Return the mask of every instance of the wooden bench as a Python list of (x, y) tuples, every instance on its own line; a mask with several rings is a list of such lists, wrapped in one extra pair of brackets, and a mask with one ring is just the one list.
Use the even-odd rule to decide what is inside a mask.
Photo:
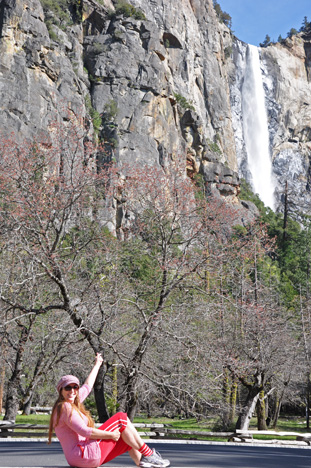
[(0, 421), (0, 438), (7, 437), (47, 437), (48, 429), (49, 425), (43, 425), (21, 424), (17, 424), (11, 421)]
[[(26, 424), (18, 424), (11, 421), (0, 421), (0, 438), (9, 437), (47, 437), (49, 427), (48, 425)], [(138, 429), (139, 433), (142, 437), (156, 437), (161, 436), (162, 429), (164, 428), (164, 425), (155, 423), (154, 424), (138, 423), (134, 426)], [(98, 427), (102, 424), (95, 424), (96, 427)]]
[(32, 406), (34, 407), (30, 407), (30, 414), (35, 414), (39, 413), (44, 414), (51, 414), (52, 411), (52, 407), (48, 407)]
[[(259, 444), (268, 444), (307, 446), (311, 446), (311, 433), (284, 432), (270, 431), (263, 431), (249, 430), (247, 431), (237, 430), (233, 432), (219, 432), (175, 429), (167, 425), (156, 423), (135, 423), (134, 425), (137, 429), (142, 437), (146, 437), (154, 439), (170, 439), (207, 440), (211, 438), (219, 438), (229, 442)], [(47, 425), (23, 424), (17, 424), (11, 421), (0, 421), (0, 438), (29, 438), (33, 437), (40, 438), (47, 438), (49, 426)], [(274, 437), (268, 440), (254, 439), (253, 435), (267, 435)], [(295, 440), (280, 440), (280, 437), (285, 437), (290, 436), (295, 438)], [(101, 424), (96, 424), (97, 428)]]
[[(311, 433), (284, 432), (273, 431), (269, 430), (265, 431), (251, 430), (244, 431), (242, 430), (236, 430), (229, 439), (230, 442), (239, 442), (256, 444), (263, 444), (261, 443), (269, 444), (292, 445), (311, 445)], [(254, 435), (267, 435), (277, 437), (277, 439), (272, 439), (268, 440), (263, 438), (262, 440), (253, 438)], [(295, 437), (295, 440), (280, 440), (279, 437)]]
[[(141, 437), (147, 437), (155, 439), (167, 438), (174, 439), (180, 439), (180, 436), (187, 436), (188, 439), (197, 440), (201, 440), (209, 437), (226, 438), (232, 436), (232, 432), (213, 432), (175, 429), (166, 425), (157, 423), (134, 423)], [(0, 438), (9, 437), (39, 437), (46, 438), (48, 433), (49, 425), (19, 424), (17, 424), (11, 421), (0, 421)], [(99, 423), (94, 426), (99, 427)]]

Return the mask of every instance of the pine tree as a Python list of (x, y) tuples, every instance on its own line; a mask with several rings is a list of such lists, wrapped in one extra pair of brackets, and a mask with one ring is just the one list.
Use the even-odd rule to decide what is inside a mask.
[(266, 47), (270, 45), (271, 43), (271, 39), (269, 35), (267, 34), (265, 37), (265, 38), (264, 42), (259, 44), (261, 48), (262, 47)]
[(305, 16), (301, 27), (299, 30), (299, 32), (310, 32), (311, 28), (311, 22), (309, 22), (307, 16)]
[(291, 28), (289, 32), (287, 33), (287, 37), (291, 38), (292, 36), (298, 34), (298, 32), (295, 28)]

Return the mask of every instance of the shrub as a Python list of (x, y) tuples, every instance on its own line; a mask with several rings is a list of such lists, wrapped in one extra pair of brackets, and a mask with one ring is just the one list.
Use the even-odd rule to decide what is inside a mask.
[(212, 141), (208, 139), (207, 141), (209, 149), (215, 153), (222, 154), (222, 152), (220, 148), (217, 143)]
[(145, 15), (140, 9), (136, 9), (133, 5), (124, 0), (117, 0), (115, 4), (115, 11), (110, 11), (109, 16), (113, 17), (117, 15), (122, 15), (125, 17), (132, 17), (138, 20), (146, 20), (146, 16)]
[(175, 98), (177, 103), (181, 108), (186, 110), (187, 109), (195, 111), (195, 109), (191, 101), (190, 103), (186, 98), (181, 95), (177, 93), (174, 93)]
[(69, 11), (69, 6), (73, 3), (68, 0), (41, 0), (41, 2), (45, 16), (45, 20), (50, 33), (49, 25), (54, 24), (59, 27), (64, 28), (69, 25), (72, 24), (72, 20), (71, 15)]
[(105, 116), (106, 120), (110, 121), (115, 119), (117, 115), (118, 111), (117, 103), (113, 99), (109, 101), (104, 107)]
[(225, 48), (224, 51), (225, 58), (228, 59), (232, 54), (232, 48), (233, 47), (229, 46)]
[(89, 95), (86, 95), (85, 98), (85, 104), (87, 111), (88, 112), (90, 116), (92, 121), (95, 134), (98, 135), (100, 128), (102, 124), (102, 120), (101, 116), (97, 110), (92, 106), (91, 99)]

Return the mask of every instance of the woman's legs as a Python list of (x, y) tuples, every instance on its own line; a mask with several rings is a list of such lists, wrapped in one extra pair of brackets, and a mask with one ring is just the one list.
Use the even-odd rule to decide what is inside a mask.
[(132, 450), (129, 451), (129, 454), (137, 466), (153, 468), (151, 467), (163, 468), (167, 468), (170, 464), (169, 460), (164, 460), (159, 453), (151, 449), (141, 438), (139, 434), (134, 426), (128, 418), (127, 420), (127, 425), (121, 434), (121, 438), (127, 445), (132, 447)]
[(132, 459), (137, 466), (139, 466), (139, 465), (142, 455), (139, 451), (135, 449), (130, 449), (132, 450), (128, 451), (129, 454)]
[(120, 439), (116, 442), (109, 439), (101, 440), (99, 444), (101, 451), (101, 464), (106, 463), (118, 456), (127, 451), (136, 465), (150, 468), (154, 467), (159, 468), (166, 468), (170, 464), (168, 460), (163, 460), (161, 456), (147, 445), (142, 439), (134, 426), (125, 413), (119, 412), (112, 417), (102, 425), (99, 429), (109, 431), (113, 431), (118, 427), (120, 430)]
[(142, 453), (138, 451), (144, 444), (144, 442), (139, 435), (136, 429), (129, 419), (127, 417), (127, 425), (125, 429), (121, 434), (121, 438), (133, 449), (128, 452), (131, 457), (136, 465), (139, 466), (140, 461), (142, 456)]
[[(100, 464), (106, 463), (109, 461), (126, 452), (129, 452), (132, 448), (131, 446), (127, 445), (125, 441), (120, 437), (119, 441), (115, 441), (111, 439), (104, 439), (99, 441), (99, 445), (101, 452), (101, 459)], [(119, 429), (122, 437), (122, 432), (126, 429), (127, 423), (127, 417), (126, 413), (119, 412), (113, 416), (98, 428), (110, 432), (116, 431), (114, 430)]]
[(134, 449), (139, 450), (144, 444), (144, 442), (139, 435), (136, 429), (129, 419), (127, 417), (127, 423), (126, 427), (121, 434), (122, 439), (129, 445)]

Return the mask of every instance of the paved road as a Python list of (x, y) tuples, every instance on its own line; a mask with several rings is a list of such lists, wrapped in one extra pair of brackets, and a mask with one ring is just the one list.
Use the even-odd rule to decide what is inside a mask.
[[(271, 468), (311, 468), (311, 449), (263, 447), (193, 444), (168, 443), (170, 444), (152, 442), (150, 445), (154, 446), (165, 457), (170, 459), (172, 468)], [(0, 444), (0, 467), (66, 467), (67, 463), (62, 453), (60, 445), (56, 442), (49, 446), (44, 442), (6, 442), (2, 440)], [(134, 466), (128, 455), (124, 455), (104, 466), (107, 468), (130, 468)]]

